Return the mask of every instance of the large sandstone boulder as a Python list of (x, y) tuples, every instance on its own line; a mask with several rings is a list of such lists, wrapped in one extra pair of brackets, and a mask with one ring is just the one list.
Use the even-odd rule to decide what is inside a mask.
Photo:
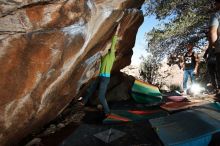
[(111, 80), (108, 87), (108, 91), (106, 97), (108, 101), (120, 101), (127, 100), (131, 99), (131, 95), (130, 95), (133, 84), (135, 80), (135, 78), (134, 77), (121, 72), (111, 77)]
[[(0, 99), (0, 145), (16, 145), (17, 142), (28, 134), (34, 129), (39, 128), (53, 119), (66, 107), (79, 91), (82, 85), (89, 81), (97, 70), (100, 58), (99, 51), (106, 49), (111, 42), (111, 39), (115, 31), (116, 21), (120, 21), (122, 27), (120, 31), (120, 36), (124, 39), (119, 42), (117, 60), (114, 66), (114, 72), (118, 71), (125, 66), (129, 65), (136, 34), (138, 28), (143, 21), (143, 14), (138, 10), (145, 0), (2, 0), (0, 4)], [(121, 17), (124, 11), (123, 17)]]
[[(132, 98), (130, 94), (133, 84), (135, 80), (135, 77), (132, 76), (124, 73), (122, 72), (118, 72), (114, 74), (111, 77), (110, 84), (109, 82), (108, 89), (106, 94), (106, 98), (108, 102), (113, 102), (129, 100)], [(95, 105), (100, 104), (100, 102), (98, 98), (98, 92), (95, 92), (94, 94), (89, 101), (90, 101), (90, 104)], [(85, 90), (83, 94), (84, 95), (86, 95), (86, 91)], [(86, 90), (86, 86), (85, 89)]]

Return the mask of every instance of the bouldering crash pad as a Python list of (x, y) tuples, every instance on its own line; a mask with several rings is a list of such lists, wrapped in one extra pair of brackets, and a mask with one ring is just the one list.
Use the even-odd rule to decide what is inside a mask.
[(160, 102), (162, 100), (162, 96), (158, 88), (158, 87), (155, 86), (138, 80), (135, 80), (135, 81), (132, 87), (132, 92), (131, 94), (133, 99), (138, 103), (150, 103), (148, 104), (156, 103)]
[(202, 146), (207, 146), (209, 143), (213, 134), (220, 131), (220, 122), (204, 113), (197, 111), (190, 110), (178, 113), (166, 117), (162, 117), (157, 119), (151, 119), (150, 122), (151, 124), (154, 128), (161, 140), (164, 144), (166, 146), (193, 146), (197, 145)]
[(203, 105), (211, 102), (209, 101), (205, 101), (201, 100), (199, 101), (195, 101), (179, 102), (168, 102), (160, 106), (161, 108), (170, 112), (181, 110), (191, 108), (195, 106), (198, 106)]
[(168, 113), (160, 109), (156, 109), (158, 110), (112, 110), (110, 115), (103, 120), (103, 123), (106, 124), (110, 124), (119, 123), (135, 121), (148, 120), (154, 118), (162, 117), (163, 116), (167, 116), (168, 114)]

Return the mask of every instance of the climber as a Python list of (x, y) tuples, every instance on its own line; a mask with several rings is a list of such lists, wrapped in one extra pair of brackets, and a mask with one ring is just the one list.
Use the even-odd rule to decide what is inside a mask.
[(115, 58), (115, 54), (116, 50), (115, 50), (118, 39), (118, 35), (120, 27), (120, 24), (118, 24), (116, 32), (112, 39), (112, 41), (111, 48), (106, 51), (108, 51), (107, 54), (104, 52), (102, 52), (101, 63), (99, 75), (96, 80), (93, 81), (87, 89), (86, 94), (86, 96), (81, 99), (83, 100), (79, 102), (83, 105), (85, 105), (88, 101), (88, 100), (92, 95), (98, 86), (99, 85), (98, 97), (101, 103), (104, 108), (105, 115), (107, 116), (110, 114), (110, 110), (106, 100), (105, 96), (110, 79), (110, 75), (112, 67), (116, 57)]

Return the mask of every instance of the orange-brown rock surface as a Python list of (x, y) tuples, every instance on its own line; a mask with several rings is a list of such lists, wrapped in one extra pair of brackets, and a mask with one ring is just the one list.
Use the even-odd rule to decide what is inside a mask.
[(0, 100), (0, 145), (14, 145), (33, 130), (39, 128), (53, 119), (64, 109), (79, 91), (82, 85), (92, 78), (95, 72), (98, 68), (100, 57), (99, 52), (107, 48), (111, 42), (111, 39), (115, 31), (116, 21), (120, 21), (121, 25), (120, 34), (122, 38), (117, 47), (118, 51), (117, 60), (114, 66), (115, 73), (130, 63), (131, 56), (137, 30), (143, 20), (143, 15), (139, 10), (144, 0), (2, 0), (0, 4)]

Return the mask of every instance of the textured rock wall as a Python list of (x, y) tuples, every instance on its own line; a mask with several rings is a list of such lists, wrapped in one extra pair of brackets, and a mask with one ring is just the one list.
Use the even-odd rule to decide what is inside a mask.
[[(114, 73), (111, 77), (110, 84), (109, 82), (108, 89), (106, 94), (106, 98), (108, 102), (124, 101), (129, 100), (132, 98), (130, 94), (130, 92), (132, 88), (133, 84), (135, 80), (135, 77), (132, 76), (122, 72), (116, 72), (118, 73)], [(100, 102), (98, 98), (98, 92), (95, 92), (94, 95), (89, 100), (90, 103), (89, 104), (96, 106), (101, 103)], [(83, 95), (82, 93), (79, 97), (81, 96), (84, 97), (86, 93), (85, 90)], [(86, 91), (86, 86), (85, 89)]]
[(99, 51), (107, 48), (111, 42), (111, 39), (115, 31), (116, 21), (120, 20), (121, 26), (120, 35), (124, 39), (119, 42), (117, 60), (114, 66), (114, 72), (118, 71), (122, 68), (130, 63), (131, 56), (137, 30), (143, 21), (143, 16), (139, 9), (144, 0), (2, 0), (0, 3), (0, 114), (0, 145), (14, 145), (34, 129), (38, 128), (56, 117), (68, 104), (79, 91), (80, 87), (93, 77), (94, 73), (98, 70), (100, 58)]

